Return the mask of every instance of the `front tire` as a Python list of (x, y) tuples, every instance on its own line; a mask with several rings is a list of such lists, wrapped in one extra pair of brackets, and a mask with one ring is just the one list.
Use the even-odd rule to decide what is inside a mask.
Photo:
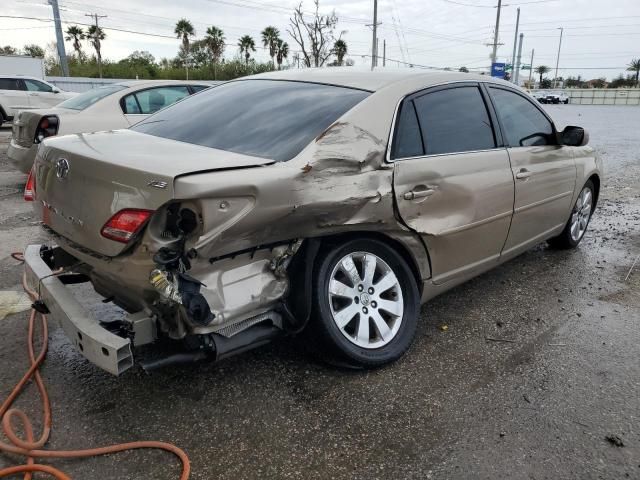
[(549, 240), (550, 245), (557, 248), (566, 249), (577, 247), (586, 232), (589, 223), (595, 207), (595, 188), (593, 182), (590, 180), (585, 184), (580, 193), (573, 208), (569, 219), (564, 229), (560, 235)]
[(316, 265), (313, 298), (313, 316), (306, 336), (318, 354), (330, 363), (353, 367), (374, 368), (393, 362), (402, 356), (409, 348), (415, 335), (420, 303), (419, 291), (414, 275), (402, 256), (382, 241), (369, 239), (351, 240), (320, 253), (320, 262)]

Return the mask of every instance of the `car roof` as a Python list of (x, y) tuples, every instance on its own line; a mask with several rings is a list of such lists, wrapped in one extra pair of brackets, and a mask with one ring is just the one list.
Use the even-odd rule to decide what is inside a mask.
[(47, 82), (44, 79), (32, 76), (27, 75), (15, 74), (0, 74), (0, 78), (21, 79), (26, 79), (42, 81)]
[(322, 83), (366, 90), (375, 91), (410, 79), (418, 81), (426, 87), (433, 85), (450, 82), (471, 81), (480, 81), (506, 84), (513, 87), (513, 84), (485, 75), (439, 70), (429, 70), (414, 68), (377, 68), (373, 70), (355, 67), (328, 67), (319, 68), (293, 69), (269, 72), (252, 76), (251, 79), (266, 79), (300, 81)]
[[(179, 80), (128, 80), (124, 81), (120, 81), (114, 82), (112, 84), (119, 85), (127, 87), (148, 87), (168, 85), (199, 85), (212, 86), (221, 83), (220, 81), (211, 81), (191, 80), (187, 81)], [(106, 84), (104, 86), (112, 85), (110, 84)]]

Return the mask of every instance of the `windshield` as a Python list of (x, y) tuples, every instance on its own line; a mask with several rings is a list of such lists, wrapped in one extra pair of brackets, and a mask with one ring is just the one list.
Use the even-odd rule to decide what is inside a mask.
[(132, 130), (156, 136), (233, 152), (281, 161), (287, 161), (296, 155), (318, 135), (346, 112), (368, 96), (370, 92), (355, 89), (319, 84), (288, 81), (262, 80), (245, 80), (231, 82), (214, 87), (166, 108), (134, 126)]
[(127, 87), (120, 85), (110, 85), (93, 89), (71, 98), (59, 104), (58, 107), (76, 110), (84, 110), (98, 101), (114, 93), (127, 88)]

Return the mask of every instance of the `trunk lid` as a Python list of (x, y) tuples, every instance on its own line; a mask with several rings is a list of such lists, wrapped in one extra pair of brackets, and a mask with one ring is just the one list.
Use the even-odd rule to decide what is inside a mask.
[(100, 233), (104, 224), (117, 212), (124, 209), (140, 209), (155, 210), (174, 198), (174, 178), (183, 175), (225, 169), (249, 167), (274, 163), (270, 160), (238, 154), (151, 136), (127, 130), (118, 130), (91, 134), (77, 134), (47, 139), (41, 147), (36, 158), (36, 186), (34, 207), (46, 225), (59, 234), (82, 247), (107, 256), (116, 256), (128, 246), (105, 238)]

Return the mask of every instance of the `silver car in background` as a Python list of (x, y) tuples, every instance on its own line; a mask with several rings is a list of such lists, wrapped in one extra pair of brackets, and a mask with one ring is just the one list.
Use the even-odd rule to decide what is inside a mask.
[(8, 158), (16, 168), (26, 174), (30, 171), (39, 145), (45, 138), (60, 135), (126, 128), (146, 118), (150, 115), (188, 96), (210, 87), (214, 82), (162, 80), (164, 81), (128, 81), (115, 83), (93, 89), (71, 98), (52, 108), (23, 110), (18, 113), (14, 119), (11, 142), (8, 151)]

